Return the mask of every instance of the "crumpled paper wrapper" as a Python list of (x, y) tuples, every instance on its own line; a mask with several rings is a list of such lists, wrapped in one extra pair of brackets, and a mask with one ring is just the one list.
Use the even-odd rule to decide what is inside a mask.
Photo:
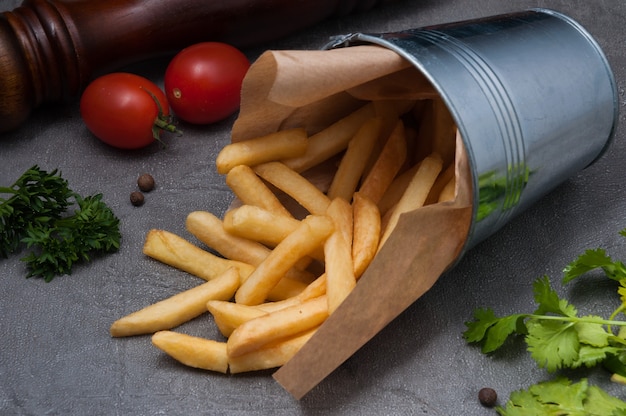
[[(423, 295), (458, 258), (464, 246), (471, 223), (472, 207), (471, 177), (462, 141), (457, 133), (454, 161), (456, 179), (455, 200), (422, 207), (402, 215), (392, 233), (351, 293), (297, 354), (274, 374), (274, 378), (298, 400), (304, 396), (402, 312)], [(348, 48), (314, 51), (267, 51), (253, 64), (244, 82), (240, 114), (233, 127), (232, 142), (241, 141), (291, 127), (304, 127), (311, 135), (363, 105), (368, 100), (410, 99), (415, 100), (437, 97), (437, 93), (417, 69), (393, 51), (375, 45), (363, 45)]]

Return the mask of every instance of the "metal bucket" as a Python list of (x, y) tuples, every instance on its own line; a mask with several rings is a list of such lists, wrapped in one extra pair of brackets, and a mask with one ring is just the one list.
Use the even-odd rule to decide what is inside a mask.
[(446, 104), (463, 138), (472, 174), (474, 213), (464, 252), (495, 232), (513, 217), (573, 175), (596, 161), (608, 147), (615, 132), (618, 119), (618, 94), (614, 77), (605, 56), (596, 42), (578, 23), (560, 13), (544, 9), (534, 9), (523, 12), (384, 34), (352, 34), (335, 37), (324, 49), (329, 49), (364, 44), (375, 44), (391, 49), (412, 63), (434, 86)]

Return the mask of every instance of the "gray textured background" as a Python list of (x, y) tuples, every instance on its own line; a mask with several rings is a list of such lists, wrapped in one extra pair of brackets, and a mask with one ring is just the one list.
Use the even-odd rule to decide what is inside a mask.
[[(626, 241), (617, 232), (625, 227), (626, 194), (621, 190), (626, 171), (623, 126), (619, 128), (614, 144), (599, 162), (572, 178), (470, 253), (429, 292), (300, 401), (296, 401), (271, 378), (271, 371), (247, 375), (227, 376), (192, 370), (173, 361), (151, 345), (149, 336), (112, 340), (107, 332), (111, 322), (129, 312), (194, 285), (198, 280), (142, 256), (141, 248), (147, 229), (160, 227), (187, 237), (183, 222), (187, 213), (201, 208), (221, 216), (232, 197), (215, 170), (214, 157), (228, 140), (233, 118), (209, 127), (185, 127), (185, 137), (171, 140), (166, 151), (154, 146), (136, 153), (110, 149), (90, 136), (81, 122), (76, 104), (39, 109), (24, 128), (0, 138), (0, 184), (7, 185), (34, 163), (46, 169), (59, 168), (74, 190), (85, 195), (101, 192), (120, 219), (124, 241), (119, 252), (77, 268), (73, 274), (47, 283), (37, 279), (24, 280), (25, 268), (16, 256), (0, 262), (0, 415), (124, 415), (257, 414), (346, 415), (397, 414), (470, 416), (496, 414), (477, 403), (477, 391), (487, 385), (498, 390), (502, 403), (511, 392), (549, 377), (533, 363), (521, 342), (514, 342), (508, 351), (488, 358), (462, 340), (462, 333), (476, 306), (491, 306), (500, 314), (533, 310), (531, 281), (547, 273), (557, 284), (563, 267), (586, 248), (603, 247), (616, 258), (625, 258)], [(623, 108), (626, 58), (624, 22), (626, 3), (620, 0), (503, 1), (499, 0), (409, 0), (387, 5), (359, 15), (335, 19), (267, 45), (246, 51), (252, 60), (266, 49), (319, 49), (331, 35), (355, 32), (385, 32), (497, 14), (533, 7), (547, 7), (561, 11), (579, 21), (594, 36), (607, 55), (616, 76)], [(616, 305), (615, 286), (592, 276), (562, 291), (584, 312), (609, 313)], [(149, 171), (157, 180), (157, 189), (146, 195), (146, 204), (138, 209), (127, 202), (138, 175)], [(180, 328), (189, 334), (218, 334), (209, 319), (198, 319)], [(625, 399), (624, 388), (609, 384), (607, 372), (590, 372), (590, 379)], [(165, 60), (134, 69), (160, 83)], [(12, 9), (18, 2), (0, 1), (1, 9)]]

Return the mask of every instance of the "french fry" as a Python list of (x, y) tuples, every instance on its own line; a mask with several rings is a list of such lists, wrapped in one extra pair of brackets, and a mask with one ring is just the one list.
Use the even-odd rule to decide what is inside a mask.
[[(448, 167), (443, 170), (437, 178), (425, 202), (425, 205), (438, 202), (442, 202), (441, 195), (443, 191), (449, 192), (446, 188), (455, 175), (455, 166), (452, 162)], [(445, 200), (450, 195), (445, 195), (444, 198)], [(452, 192), (454, 192), (454, 185), (452, 185)]]
[(317, 328), (314, 328), (288, 339), (269, 344), (258, 350), (236, 357), (228, 357), (229, 369), (231, 374), (269, 369), (281, 366), (291, 359), (314, 334)]
[(297, 172), (280, 162), (268, 162), (254, 167), (253, 170), (262, 178), (290, 196), (310, 213), (318, 215), (323, 215), (330, 204), (330, 199), (320, 190), (308, 180)]
[(253, 307), (268, 313), (283, 309), (326, 294), (326, 274), (324, 273), (311, 283), (301, 292), (297, 295), (280, 301), (270, 302), (266, 302)]
[(342, 198), (334, 198), (326, 211), (326, 215), (330, 217), (333, 222), (336, 232), (339, 232), (342, 237), (345, 241), (350, 249), (352, 248), (353, 232), (353, 210), (351, 204), (346, 200)]
[(223, 373), (227, 373), (228, 369), (228, 360), (226, 343), (188, 335), (171, 331), (159, 331), (153, 335), (151, 339), (153, 344), (158, 348), (176, 360), (185, 365), (190, 367)]
[(252, 205), (242, 205), (229, 211), (224, 215), (223, 226), (226, 232), (233, 235), (250, 240), (259, 242), (267, 246), (272, 247), (276, 246), (280, 242), (300, 225), (300, 221), (291, 217), (282, 216), (266, 209)]
[(442, 168), (442, 159), (437, 155), (433, 154), (425, 158), (421, 163), (419, 168), (412, 179), (403, 196), (391, 212), (388, 223), (387, 223), (379, 244), (379, 251), (389, 237), (396, 225), (401, 214), (417, 209), (423, 205), (434, 183)]
[(438, 202), (452, 201), (455, 197), (456, 178), (453, 176), (446, 184), (439, 195)]
[[(184, 239), (170, 232), (163, 230), (149, 230), (143, 249), (145, 254), (155, 259), (205, 280), (211, 280), (233, 267), (238, 270), (242, 281), (246, 280), (255, 269), (253, 265), (237, 261), (222, 258), (198, 247)], [(281, 279), (267, 295), (267, 300), (281, 300), (296, 295), (306, 288), (306, 283), (285, 277)]]
[(393, 207), (394, 207), (401, 198), (416, 172), (419, 167), (419, 163), (418, 163), (394, 178), (394, 179), (377, 205), (382, 216), (383, 215), (388, 212)]
[(298, 305), (276, 311), (244, 323), (233, 331), (227, 342), (227, 353), (230, 358), (243, 355), (259, 349), (272, 342), (285, 339), (318, 326), (328, 317), (327, 299), (324, 295), (302, 303)]
[[(252, 306), (243, 305), (233, 302), (218, 300), (211, 300), (206, 303), (206, 309), (211, 313), (218, 328), (224, 337), (229, 337), (233, 330), (245, 322), (250, 320), (267, 314), (267, 312)], [(291, 297), (290, 299), (295, 299), (295, 297)]]
[(235, 298), (237, 302), (250, 305), (260, 304), (267, 299), (268, 295), (281, 279), (288, 270), (298, 261), (323, 243), (334, 229), (332, 221), (325, 216), (310, 215), (304, 219), (296, 229), (272, 250), (270, 254), (253, 272), (242, 284), (236, 294)]
[(415, 105), (413, 101), (395, 100), (375, 100), (373, 103), (376, 116), (382, 118), (383, 122), (380, 132), (379, 139), (375, 143), (373, 150), (366, 164), (363, 177), (365, 177), (369, 173), (385, 145), (387, 140), (392, 133), (398, 121), (403, 114), (411, 109)]
[(250, 275), (254, 269), (252, 265), (245, 263), (222, 258), (200, 248), (179, 236), (168, 231), (153, 229), (148, 232), (143, 248), (143, 253), (155, 259), (205, 280), (211, 280), (222, 274), (231, 267), (235, 267), (239, 272), (242, 279)]
[(122, 337), (153, 333), (160, 330), (172, 329), (206, 312), (206, 305), (209, 300), (227, 300), (232, 298), (240, 283), (239, 272), (234, 268), (230, 268), (220, 276), (200, 285), (150, 305), (117, 320), (111, 325), (110, 332), (112, 337)]
[(251, 167), (244, 165), (238, 165), (230, 170), (226, 176), (226, 183), (241, 202), (248, 205), (257, 206), (277, 214), (292, 217), (292, 215), (284, 206), (272, 191), (256, 174)]
[[(264, 245), (272, 248), (277, 245), (300, 225), (300, 220), (293, 218), (282, 216), (252, 205), (243, 205), (229, 211), (224, 215), (223, 226), (226, 232), (233, 235), (259, 242)], [(310, 256), (315, 259), (323, 262), (324, 258), (322, 247), (311, 252)], [(301, 269), (306, 269), (306, 265), (310, 263), (310, 259), (303, 259), (295, 266)]]
[(269, 254), (270, 250), (262, 244), (257, 242), (236, 236), (229, 233), (224, 229), (222, 221), (211, 213), (204, 211), (195, 211), (188, 214), (186, 220), (186, 227), (189, 232), (209, 247), (228, 259), (240, 261), (256, 266)]
[(393, 180), (402, 167), (407, 157), (406, 148), (406, 139), (403, 122), (398, 121), (395, 127), (376, 161), (364, 180), (358, 191), (376, 203), (378, 203)]
[[(186, 226), (189, 232), (209, 247), (228, 259), (239, 261), (256, 266), (262, 262), (272, 251), (260, 243), (228, 233), (224, 228), (222, 221), (214, 215), (205, 211), (195, 211), (188, 214), (186, 221)], [(286, 277), (307, 282), (313, 281), (314, 276), (310, 273), (295, 267), (286, 272)]]
[(337, 171), (334, 176), (327, 194), (331, 200), (340, 197), (350, 201), (365, 170), (366, 164), (369, 159), (375, 144), (379, 137), (382, 127), (383, 119), (379, 117), (375, 117), (366, 121), (359, 129), (353, 138), (349, 142), (346, 152), (342, 158)]
[(350, 204), (342, 198), (334, 198), (327, 211), (327, 215), (333, 220), (334, 228), (334, 232), (329, 236), (324, 245), (325, 264), (327, 285), (326, 292), (328, 303), (329, 314), (332, 314), (348, 295), (356, 285), (352, 256), (353, 223), (352, 208)]
[(369, 103), (329, 126), (325, 129), (309, 137), (309, 142), (307, 150), (303, 156), (281, 160), (285, 165), (298, 172), (303, 172), (308, 169), (319, 164), (344, 150), (355, 133), (364, 122), (375, 115), (373, 105)]
[(221, 150), (216, 159), (217, 172), (224, 175), (236, 166), (241, 165), (253, 166), (259, 164), (271, 161), (302, 156), (306, 151), (308, 144), (308, 136), (304, 128), (295, 128), (293, 129), (283, 130), (256, 138), (240, 142), (228, 144)]
[(354, 196), (353, 201), (353, 240), (352, 251), (354, 274), (357, 280), (363, 274), (373, 259), (377, 251), (380, 239), (381, 227), (381, 217), (379, 209), (374, 202), (357, 192)]
[(339, 231), (334, 231), (325, 242), (326, 270), (326, 277), (327, 283), (326, 294), (328, 302), (328, 313), (332, 314), (354, 288), (356, 284), (356, 278), (354, 272), (351, 249)]

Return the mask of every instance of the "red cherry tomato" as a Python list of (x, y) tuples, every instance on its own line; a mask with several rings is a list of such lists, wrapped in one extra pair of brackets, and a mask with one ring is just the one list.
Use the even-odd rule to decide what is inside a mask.
[(165, 95), (159, 87), (149, 80), (138, 75), (127, 73), (111, 73), (98, 78), (88, 85), (81, 97), (80, 104), (80, 111), (82, 119), (87, 127), (97, 138), (114, 147), (126, 149), (135, 149), (144, 147), (159, 139), (162, 130), (177, 131), (169, 122), (169, 106)]
[(165, 73), (164, 82), (166, 95), (173, 111), (178, 118), (193, 124), (209, 124), (223, 119), (236, 112), (240, 104), (240, 96), (242, 81), (250, 66), (250, 62), (244, 54), (234, 47), (227, 44), (216, 42), (204, 42), (187, 47), (178, 53), (169, 64)]

